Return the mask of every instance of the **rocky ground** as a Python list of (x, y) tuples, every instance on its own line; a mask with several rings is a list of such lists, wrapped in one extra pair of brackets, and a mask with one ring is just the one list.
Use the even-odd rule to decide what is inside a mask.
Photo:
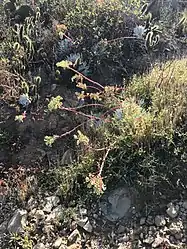
[(29, 197), (27, 201), (18, 203), (12, 192), (8, 192), (5, 185), (1, 184), (0, 209), (0, 248), (26, 248), (41, 249), (54, 248), (65, 249), (96, 248), (100, 249), (109, 248), (127, 249), (130, 248), (140, 248), (144, 249), (153, 248), (167, 249), (172, 248), (187, 248), (187, 200), (174, 200), (166, 205), (159, 205), (159, 209), (150, 209), (146, 206), (141, 209), (135, 206), (133, 198), (129, 191), (124, 188), (118, 188), (106, 194), (97, 202), (93, 203), (86, 207), (80, 206), (67, 222), (67, 211), (58, 195), (51, 195), (44, 193), (36, 192)]

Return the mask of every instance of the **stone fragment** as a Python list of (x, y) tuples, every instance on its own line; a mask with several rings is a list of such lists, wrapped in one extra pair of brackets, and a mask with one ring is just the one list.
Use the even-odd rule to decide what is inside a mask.
[(146, 223), (146, 219), (147, 218), (143, 217), (140, 219), (140, 224), (141, 226), (145, 224)]
[(92, 225), (91, 224), (89, 220), (83, 227), (83, 229), (89, 233), (91, 233), (93, 229)]
[(147, 238), (143, 240), (143, 242), (150, 245), (151, 244), (154, 242), (154, 238), (152, 236), (148, 236)]
[(84, 226), (87, 222), (88, 221), (88, 217), (85, 217), (85, 218), (77, 220), (77, 224), (81, 227), (85, 227)]
[(83, 208), (82, 209), (81, 207), (80, 212), (81, 217), (88, 215), (87, 214), (87, 209)]
[(67, 249), (67, 246), (63, 244), (62, 244), (59, 249)]
[(173, 204), (174, 203), (170, 203), (170, 205), (169, 205), (167, 210), (166, 211), (168, 215), (172, 218), (174, 218), (178, 216), (179, 208), (178, 206)]
[(43, 209), (44, 212), (50, 213), (53, 208), (56, 207), (57, 207), (57, 206), (60, 201), (59, 197), (55, 196), (49, 196), (51, 197), (47, 197), (45, 200), (45, 204), (46, 203)]
[(158, 236), (157, 236), (152, 244), (152, 247), (155, 248), (156, 248), (162, 244), (164, 240), (162, 237)]
[(161, 227), (166, 225), (166, 221), (164, 217), (165, 216), (157, 215), (155, 218), (155, 224), (157, 227)]
[(182, 233), (181, 232), (183, 228), (183, 224), (182, 221), (178, 221), (176, 222), (172, 222), (169, 227), (169, 229), (170, 233), (174, 235), (178, 233)]
[(59, 248), (61, 245), (63, 241), (63, 238), (59, 237), (60, 238), (57, 238), (53, 245), (54, 248)]
[(27, 211), (25, 210), (21, 210), (19, 209), (15, 211), (14, 214), (10, 220), (8, 224), (7, 230), (11, 233), (19, 233), (23, 231), (24, 226), (26, 226)]
[(46, 222), (51, 222), (49, 221), (60, 219), (62, 215), (63, 211), (63, 209), (62, 205), (58, 205), (57, 207), (52, 210), (49, 214), (46, 219)]
[(130, 239), (129, 235), (125, 234), (122, 238), (122, 242), (128, 242)]
[(81, 241), (81, 236), (78, 230), (79, 229), (75, 229), (69, 236), (68, 238), (68, 242), (71, 244), (76, 243), (80, 241)]
[(46, 249), (46, 247), (43, 243), (39, 243), (37, 244), (32, 248), (35, 249)]
[(183, 206), (187, 211), (187, 200), (183, 202)]
[(101, 201), (100, 205), (101, 209), (101, 210), (107, 219), (111, 221), (116, 221), (124, 217), (128, 212), (131, 206), (131, 200), (129, 196), (128, 190), (124, 188), (118, 188), (107, 195), (107, 200)]
[(177, 240), (181, 240), (184, 236), (185, 235), (181, 232), (183, 231), (179, 232), (175, 234), (174, 235), (175, 239)]

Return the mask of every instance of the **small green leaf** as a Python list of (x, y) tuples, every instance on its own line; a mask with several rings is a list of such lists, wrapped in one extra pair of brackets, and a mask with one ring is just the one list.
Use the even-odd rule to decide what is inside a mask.
[(72, 65), (72, 62), (63, 60), (63, 61), (56, 63), (57, 68), (58, 67), (61, 67), (65, 69), (68, 68), (69, 68), (70, 65)]
[(52, 145), (55, 141), (57, 137), (58, 136), (45, 136), (44, 141), (47, 146), (52, 147)]
[(48, 106), (48, 110), (51, 111), (59, 109), (62, 105), (62, 102), (60, 102), (64, 99), (60, 96), (56, 96), (58, 97), (52, 97), (52, 98), (49, 103)]

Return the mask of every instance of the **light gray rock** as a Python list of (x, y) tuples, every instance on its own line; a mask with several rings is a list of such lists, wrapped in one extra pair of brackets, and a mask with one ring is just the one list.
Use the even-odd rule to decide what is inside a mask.
[(62, 244), (59, 249), (67, 249), (67, 246), (63, 244)]
[(25, 210), (21, 210), (19, 209), (15, 211), (14, 214), (10, 220), (8, 224), (7, 230), (11, 233), (19, 233), (23, 231), (24, 226), (26, 226), (27, 211)]
[(128, 242), (130, 239), (129, 235), (127, 234), (125, 234), (122, 238), (122, 242)]
[(164, 240), (162, 237), (158, 236), (157, 236), (152, 244), (152, 248), (156, 248), (162, 244)]
[(80, 210), (80, 216), (83, 217), (87, 215), (87, 210), (88, 209), (82, 208)]
[(78, 219), (77, 221), (77, 225), (81, 226), (79, 227), (84, 227), (84, 226), (87, 222), (88, 221), (88, 217), (86, 217), (82, 219)]
[(183, 209), (184, 207), (187, 211), (187, 200), (185, 202), (184, 200), (182, 207), (183, 205)]
[(60, 238), (57, 238), (53, 245), (54, 248), (59, 248), (61, 245), (63, 241), (63, 238), (59, 237)]
[(146, 219), (147, 218), (143, 217), (140, 219), (140, 224), (141, 226), (145, 224), (146, 223)]
[(140, 236), (140, 239), (143, 239), (144, 237), (144, 235), (141, 231), (139, 238)]
[(75, 229), (69, 236), (68, 238), (68, 242), (71, 244), (81, 241), (81, 236), (78, 230), (79, 229)]
[(178, 216), (179, 210), (179, 206), (175, 205), (172, 203), (170, 203), (167, 210), (166, 211), (168, 215), (172, 218), (174, 218)]
[(31, 217), (34, 217), (36, 213), (37, 209), (35, 208), (33, 208), (29, 213), (30, 218)]
[(49, 236), (52, 230), (53, 232), (54, 228), (54, 225), (50, 224), (49, 225), (48, 223), (44, 225), (43, 230), (42, 228), (43, 233), (47, 234), (47, 236)]
[(63, 213), (63, 209), (64, 210), (62, 206), (63, 205), (58, 205), (57, 207), (53, 209), (47, 217), (46, 220), (46, 222), (49, 222), (53, 220), (57, 220), (60, 219)]
[(101, 201), (100, 205), (102, 213), (103, 213), (108, 220), (112, 221), (116, 221), (124, 217), (128, 212), (131, 206), (131, 200), (128, 193), (127, 189), (123, 188), (118, 188), (120, 189), (117, 189), (108, 194), (107, 198), (105, 201)]
[(148, 236), (147, 238), (143, 240), (143, 242), (150, 245), (151, 244), (154, 242), (154, 238), (152, 236)]
[(91, 224), (89, 220), (83, 227), (83, 229), (89, 233), (91, 233), (93, 229), (92, 225)]
[(119, 245), (118, 249), (127, 249), (127, 246), (125, 242), (125, 244), (123, 243), (124, 244), (119, 244)]
[(60, 201), (59, 197), (55, 196), (49, 196), (51, 197), (47, 197), (45, 200), (45, 204), (46, 203), (43, 209), (44, 212), (50, 213), (52, 209), (58, 205)]
[(172, 222), (169, 227), (169, 229), (170, 233), (174, 235), (180, 233), (181, 233), (181, 232), (183, 228), (183, 222), (182, 221), (178, 221), (176, 222)]
[(181, 232), (174, 234), (175, 239), (177, 240), (181, 240), (184, 236), (184, 234), (182, 232), (181, 230)]
[(157, 215), (155, 218), (155, 224), (157, 227), (161, 227), (166, 225), (166, 221), (164, 217), (165, 216)]
[(37, 210), (35, 213), (34, 217), (38, 220), (41, 220), (45, 218), (45, 215), (43, 210)]
[(46, 249), (46, 247), (43, 243), (39, 243), (37, 244), (32, 248), (35, 249)]

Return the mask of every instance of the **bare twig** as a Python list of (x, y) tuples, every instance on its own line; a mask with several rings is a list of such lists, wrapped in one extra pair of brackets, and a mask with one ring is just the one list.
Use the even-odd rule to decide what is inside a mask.
[(103, 158), (100, 168), (99, 172), (99, 176), (101, 176), (102, 171), (107, 157), (111, 149), (112, 148), (108, 148)]
[(101, 84), (97, 82), (92, 80), (84, 75), (73, 68), (71, 67), (68, 68), (77, 74), (81, 76), (85, 79), (94, 84), (95, 85), (96, 85), (102, 89), (104, 89), (104, 88)]

